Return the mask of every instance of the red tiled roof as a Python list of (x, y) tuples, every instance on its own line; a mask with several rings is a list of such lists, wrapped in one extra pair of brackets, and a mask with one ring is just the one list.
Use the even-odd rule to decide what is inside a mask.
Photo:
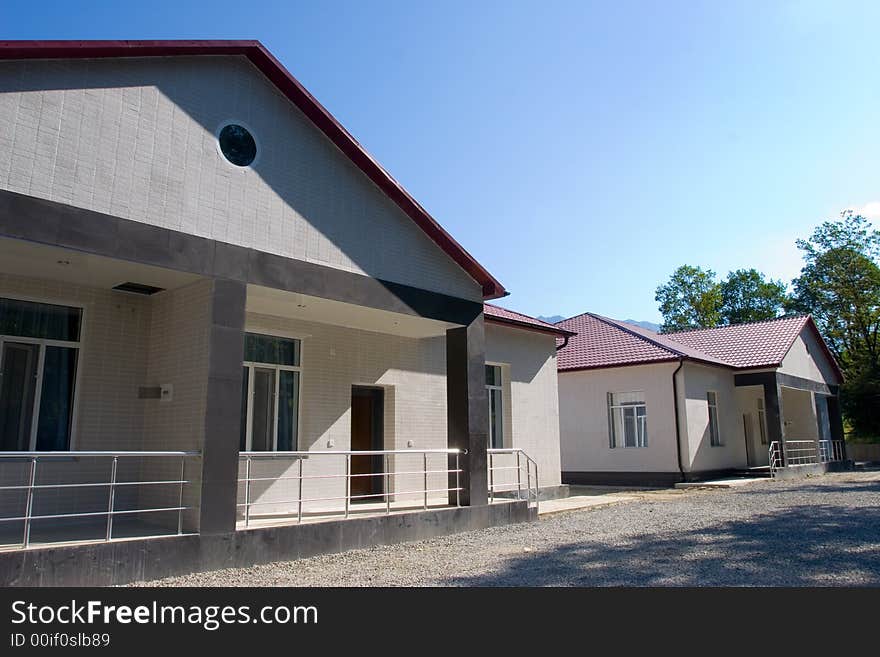
[(560, 371), (598, 368), (678, 360), (679, 354), (649, 339), (623, 329), (618, 323), (596, 315), (586, 313), (557, 323), (558, 327), (577, 332), (566, 347), (560, 349), (557, 355), (557, 364)]
[(143, 57), (187, 55), (238, 55), (246, 57), (358, 167), (454, 261), (481, 285), (484, 299), (500, 298), (507, 294), (502, 284), (496, 279), (445, 230), (364, 148), (287, 70), (258, 40), (131, 40), (55, 41), (38, 40), (34, 41), (0, 41), (0, 60), (35, 59), (61, 59)]
[(559, 371), (597, 368), (676, 360), (682, 358), (735, 369), (748, 369), (779, 366), (799, 334), (807, 325), (814, 332), (832, 366), (842, 379), (842, 374), (810, 316), (795, 316), (745, 324), (661, 334), (633, 325), (587, 313), (558, 323), (559, 325), (579, 332), (558, 355)]
[(551, 324), (530, 316), (503, 308), (492, 304), (484, 303), (484, 313), (486, 321), (502, 324), (510, 325), (518, 327), (548, 333), (565, 337), (573, 336), (575, 333), (557, 325)]
[(720, 359), (737, 368), (771, 367), (779, 365), (809, 319), (809, 316), (793, 316), (778, 319), (706, 329), (696, 329), (666, 334), (669, 339)]

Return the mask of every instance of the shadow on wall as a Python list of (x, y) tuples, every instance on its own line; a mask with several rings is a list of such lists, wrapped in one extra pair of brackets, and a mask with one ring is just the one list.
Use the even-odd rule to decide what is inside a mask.
[[(828, 578), (835, 573), (844, 574), (866, 585), (880, 586), (880, 552), (875, 548), (880, 541), (880, 509), (860, 508), (856, 514), (849, 508), (835, 506), (810, 506), (771, 513), (749, 520), (720, 523), (716, 526), (687, 532), (654, 533), (637, 535), (617, 546), (601, 541), (581, 541), (511, 559), (498, 571), (476, 577), (452, 577), (442, 582), (448, 585), (479, 586), (816, 586), (841, 584)], [(864, 487), (880, 493), (880, 482)], [(828, 493), (834, 489), (820, 487), (821, 492)], [(841, 490), (852, 491), (849, 485)]]
[[(479, 286), (434, 243), (318, 129), (256, 69), (243, 58), (181, 57), (173, 68), (158, 64), (156, 58), (113, 60), (81, 60), (69, 65), (31, 61), (0, 80), (0, 92), (122, 89), (121, 103), (108, 106), (118, 113), (117, 121), (152, 121), (168, 130), (149, 139), (152, 146), (166, 144), (172, 161), (155, 160), (151, 166), (151, 189), (143, 190), (144, 201), (162, 198), (160, 207), (140, 206), (140, 213), (152, 212), (168, 227), (234, 243), (251, 238), (256, 249), (277, 252), (300, 248), (305, 252), (294, 257), (341, 269), (355, 268), (383, 282), (396, 281), (432, 290), (453, 279), (456, 290), (477, 293)], [(239, 169), (225, 162), (217, 152), (214, 135), (223, 123), (240, 120), (253, 130), (258, 142), (258, 157), (250, 167)], [(173, 113), (181, 110), (205, 130), (200, 142), (174, 129)], [(250, 170), (256, 173), (282, 202), (245, 190)], [(256, 222), (270, 212), (291, 222), (272, 231), (267, 224), (259, 231)], [(394, 244), (386, 238), (388, 222), (398, 221), (407, 238)], [(204, 160), (194, 179), (179, 167), (194, 156)], [(413, 263), (424, 263), (430, 281), (411, 282)], [(120, 143), (114, 158), (134, 157), (137, 143)], [(385, 286), (405, 304), (418, 303), (396, 284)], [(223, 236), (212, 234), (210, 221), (217, 218), (229, 221)], [(199, 197), (211, 192), (209, 217), (198, 214)], [(98, 176), (113, 174), (99, 155), (95, 159)], [(159, 98), (142, 98), (141, 87), (157, 90)], [(308, 232), (320, 233), (327, 241), (323, 244)], [(129, 109), (141, 108), (132, 120)], [(215, 166), (207, 166), (213, 155), (217, 159)], [(103, 210), (113, 215), (118, 208), (113, 207)], [(157, 193), (166, 188), (175, 194)], [(226, 216), (232, 207), (236, 214)]]

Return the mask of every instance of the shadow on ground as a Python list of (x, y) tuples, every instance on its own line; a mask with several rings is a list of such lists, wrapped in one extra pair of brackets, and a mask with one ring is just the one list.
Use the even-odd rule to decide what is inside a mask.
[(880, 508), (810, 505), (688, 531), (663, 531), (632, 536), (613, 544), (603, 541), (585, 540), (508, 559), (501, 570), (473, 577), (449, 577), (443, 584), (465, 586), (775, 586), (880, 585)]

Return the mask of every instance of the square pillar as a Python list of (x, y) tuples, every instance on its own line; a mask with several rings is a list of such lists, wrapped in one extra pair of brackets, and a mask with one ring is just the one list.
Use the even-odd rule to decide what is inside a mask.
[(780, 445), (780, 450), (783, 467), (786, 463), (785, 445), (784, 434), (784, 412), (781, 389), (774, 374), (773, 381), (764, 381), (765, 410), (769, 443), (778, 441)]
[(243, 282), (217, 279), (213, 281), (209, 335), (206, 409), (204, 421), (200, 515), (200, 534), (216, 534), (234, 532), (236, 527), (236, 511), (242, 383), (246, 286)]
[(841, 441), (843, 451), (842, 456), (843, 460), (848, 460), (845, 439), (840, 401), (838, 394), (827, 397), (827, 407), (831, 438), (832, 441)]
[[(446, 330), (447, 387), (447, 443), (449, 448), (458, 448), (467, 452), (459, 456), (462, 472), (459, 477), (462, 504), (470, 506), (484, 505), (488, 503), (487, 447), (488, 437), (488, 401), (485, 385), (485, 327), (483, 314), (481, 313), (467, 326)], [(449, 489), (456, 486), (456, 473), (449, 473)], [(450, 504), (456, 504), (456, 493), (450, 491)], [(455, 457), (449, 457), (450, 469), (455, 469)]]

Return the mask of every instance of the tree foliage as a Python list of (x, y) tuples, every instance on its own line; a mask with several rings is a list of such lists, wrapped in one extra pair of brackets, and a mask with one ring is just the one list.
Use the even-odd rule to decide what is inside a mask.
[(729, 273), (724, 281), (717, 281), (715, 273), (709, 269), (684, 265), (676, 270), (667, 283), (657, 288), (656, 297), (663, 317), (662, 332), (669, 332), (697, 328), (710, 328), (715, 326), (771, 319), (779, 316), (787, 299), (785, 284), (780, 281), (767, 280), (763, 274), (754, 269), (742, 269)]
[(701, 328), (715, 326), (720, 322), (721, 290), (715, 279), (715, 272), (688, 265), (684, 265), (675, 270), (667, 284), (657, 287), (655, 299), (659, 302), (663, 320), (661, 332), (670, 332), (694, 328)]
[(778, 317), (787, 300), (787, 287), (782, 281), (766, 280), (763, 274), (754, 269), (742, 269), (729, 273), (726, 280), (721, 283), (721, 311), (723, 324), (737, 324), (772, 319)]
[(842, 398), (845, 412), (856, 434), (880, 435), (880, 265), (880, 231), (874, 230), (867, 219), (846, 210), (838, 220), (821, 223), (808, 240), (798, 240), (797, 246), (803, 253), (805, 264), (799, 277), (793, 281), (794, 293), (788, 305), (789, 310), (811, 314), (845, 374)]

